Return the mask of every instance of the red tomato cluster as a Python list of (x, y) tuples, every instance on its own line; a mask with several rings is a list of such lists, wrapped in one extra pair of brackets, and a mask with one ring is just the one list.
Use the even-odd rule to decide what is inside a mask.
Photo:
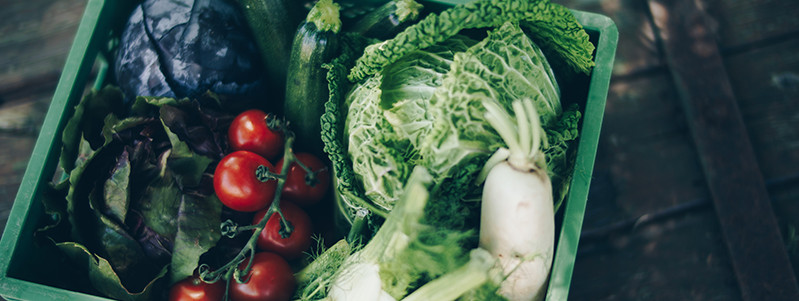
[[(295, 291), (296, 283), (288, 261), (299, 258), (311, 245), (313, 228), (311, 219), (306, 211), (320, 202), (325, 196), (330, 185), (331, 178), (327, 167), (321, 159), (309, 153), (294, 153), (295, 161), (284, 175), (280, 175), (284, 162), (282, 156), (285, 145), (283, 131), (270, 124), (267, 114), (262, 111), (253, 109), (239, 114), (230, 125), (228, 139), (232, 151), (219, 162), (214, 173), (214, 187), (217, 197), (227, 207), (238, 212), (254, 212), (252, 224), (257, 224), (263, 219), (274, 199), (277, 186), (277, 177), (286, 176), (279, 205), (283, 218), (276, 212), (270, 216), (257, 241), (258, 253), (253, 257), (251, 270), (245, 283), (230, 282), (229, 296), (233, 301), (264, 300), (289, 300)], [(169, 300), (221, 300), (225, 287), (223, 280), (212, 284), (204, 283), (195, 276), (176, 283), (170, 292)], [(247, 259), (241, 264), (246, 265)], [(278, 160), (274, 165), (272, 160)]]

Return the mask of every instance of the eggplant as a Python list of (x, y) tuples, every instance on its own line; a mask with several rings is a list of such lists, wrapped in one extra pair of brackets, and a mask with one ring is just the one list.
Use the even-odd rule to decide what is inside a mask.
[(170, 97), (175, 98), (196, 97), (208, 91), (223, 95), (238, 96), (225, 99), (251, 99), (262, 93), (265, 83), (261, 60), (247, 23), (236, 5), (225, 0), (146, 0), (134, 9), (122, 33), (114, 65), (114, 73), (117, 83), (125, 95), (125, 102), (130, 103), (138, 96)]

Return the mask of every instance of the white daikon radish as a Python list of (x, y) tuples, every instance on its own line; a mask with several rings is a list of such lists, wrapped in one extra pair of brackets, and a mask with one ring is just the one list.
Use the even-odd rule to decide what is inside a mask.
[(512, 103), (516, 121), (495, 102), (485, 101), (484, 105), (487, 110), (486, 119), (500, 135), (508, 147), (497, 150), (486, 165), (480, 178), (485, 180), (482, 197), (480, 233), (479, 245), (497, 258), (506, 276), (500, 287), (500, 294), (512, 301), (519, 300), (541, 300), (544, 296), (553, 258), (555, 229), (552, 188), (546, 167), (544, 155), (540, 150), (541, 144), (547, 141), (537, 113), (530, 99)]

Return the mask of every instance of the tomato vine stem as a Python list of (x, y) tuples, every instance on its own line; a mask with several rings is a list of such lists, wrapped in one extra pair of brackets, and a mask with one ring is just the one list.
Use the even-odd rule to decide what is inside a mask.
[[(235, 223), (226, 221), (220, 225), (222, 233), (228, 236), (242, 232), (252, 230), (252, 234), (244, 246), (234, 258), (218, 269), (214, 271), (206, 264), (201, 264), (199, 267), (200, 279), (207, 283), (213, 283), (224, 278), (228, 287), (230, 279), (234, 279), (239, 283), (243, 283), (247, 282), (252, 265), (255, 252), (257, 248), (257, 240), (270, 217), (275, 213), (279, 215), (281, 223), (281, 235), (285, 234), (287, 238), (293, 231), (293, 227), (285, 218), (280, 208), (280, 200), (290, 166), (297, 160), (293, 152), (293, 145), (295, 138), (292, 132), (286, 131), (286, 139), (284, 147), (283, 163), (279, 175), (266, 170), (264, 174), (273, 178), (277, 183), (274, 196), (271, 204), (268, 208), (266, 213), (257, 224), (239, 227)], [(240, 270), (237, 267), (246, 260), (248, 260), (246, 267)], [(246, 276), (247, 279), (241, 279)]]

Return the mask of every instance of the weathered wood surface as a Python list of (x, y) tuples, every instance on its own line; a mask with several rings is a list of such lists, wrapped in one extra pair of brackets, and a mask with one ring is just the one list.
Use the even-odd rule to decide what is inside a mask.
[(690, 0), (663, 1), (651, 0), (649, 4), (667, 58), (667, 62), (690, 127), (725, 240), (744, 300), (799, 300), (799, 290), (774, 214), (769, 196), (719, 50), (703, 10)]
[(710, 18), (707, 19), (709, 28), (714, 34), (722, 52), (726, 54), (733, 52), (745, 52), (783, 40), (796, 38), (799, 33), (799, 19), (796, 14), (799, 9), (799, 1), (781, 0), (740, 1), (718, 0), (701, 0), (697, 2)]
[(4, 227), (15, 196), (53, 92), (85, 7), (85, 0), (27, 0), (23, 1), (9, 0), (0, 0), (0, 70), (0, 145), (4, 149), (0, 153), (0, 232)]
[[(653, 31), (650, 7), (643, 1), (558, 1), (571, 7), (609, 15), (619, 25), (620, 37), (616, 64), (607, 105), (597, 161), (583, 231), (588, 234), (581, 242), (572, 287), (572, 297), (578, 300), (740, 300), (740, 292), (719, 225), (714, 214), (698, 155), (669, 69), (665, 64), (667, 57), (657, 44), (660, 33)], [(799, 186), (797, 181), (799, 146), (799, 86), (796, 47), (799, 40), (794, 26), (797, 1), (708, 1), (702, 3), (719, 47), (754, 150), (774, 203), (774, 208), (795, 269), (799, 260), (799, 245), (795, 231), (799, 218)], [(636, 225), (654, 215), (662, 218)], [(675, 223), (688, 227), (684, 232), (680, 226), (666, 226)]]
[[(741, 300), (741, 294), (702, 170), (702, 166), (664, 54), (660, 46), (647, 1), (633, 0), (553, 0), (573, 8), (601, 13), (611, 17), (619, 27), (620, 37), (584, 227), (584, 231), (594, 234), (581, 240), (570, 295), (572, 300)], [(799, 260), (799, 239), (789, 231), (799, 226), (799, 131), (799, 39), (796, 14), (799, 1), (787, 0), (755, 1), (699, 0), (707, 13), (711, 31), (715, 36), (759, 166), (766, 181), (794, 268)], [(0, 230), (4, 225), (33, 144), (85, 4), (85, 0), (0, 0), (0, 93), (0, 144), (5, 149), (0, 154)], [(667, 212), (661, 218), (637, 225), (606, 230), (605, 226), (633, 221), (660, 212)], [(687, 203), (697, 204), (681, 210), (669, 210)]]

